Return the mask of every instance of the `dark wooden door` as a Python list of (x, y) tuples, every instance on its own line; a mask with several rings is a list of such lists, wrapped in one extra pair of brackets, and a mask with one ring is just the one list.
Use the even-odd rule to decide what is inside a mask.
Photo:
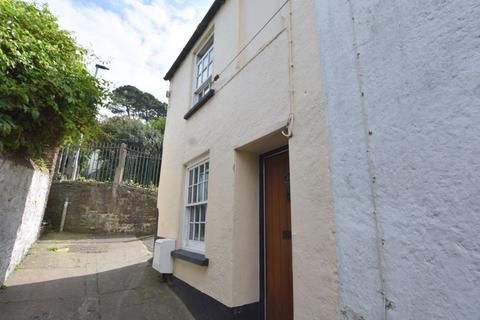
[(265, 288), (266, 320), (293, 320), (293, 295), (292, 262), (291, 225), (290, 200), (289, 171), (289, 163), (288, 150), (279, 154), (264, 159), (264, 175), (265, 223), (265, 270), (266, 284)]

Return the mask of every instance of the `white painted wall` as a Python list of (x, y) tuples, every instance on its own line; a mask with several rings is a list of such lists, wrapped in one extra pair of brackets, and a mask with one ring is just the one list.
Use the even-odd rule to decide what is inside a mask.
[(45, 208), (51, 181), (49, 171), (36, 169), (31, 164), (24, 161), (21, 163), (16, 163), (10, 160), (0, 157), (0, 268), (0, 283), (3, 283), (16, 266), (23, 258), (31, 246), (37, 239)]
[(322, 81), (325, 94), (330, 142), (331, 169), (337, 232), (337, 246), (341, 291), (341, 309), (347, 319), (384, 319), (385, 313), (382, 291), (391, 303), (386, 312), (387, 318), (394, 320), (417, 319), (448, 319), (479, 320), (480, 274), (480, 148), (480, 6), (477, 0), (433, 1), (338, 1), (316, 0), (323, 75)]

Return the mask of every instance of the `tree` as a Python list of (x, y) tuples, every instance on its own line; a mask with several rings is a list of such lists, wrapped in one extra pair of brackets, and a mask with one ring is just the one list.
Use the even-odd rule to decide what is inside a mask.
[(166, 121), (166, 117), (159, 117), (154, 119), (149, 122), (150, 124), (154, 129), (159, 131), (163, 136), (165, 132)]
[(104, 86), (88, 72), (86, 66), (87, 51), (76, 44), (72, 36), (59, 28), (56, 18), (50, 12), (47, 6), (40, 6), (29, 1), (13, 0), (0, 0), (0, 151), (17, 153), (27, 156), (38, 156), (63, 143), (77, 139), (83, 134), (87, 134), (94, 128), (96, 115), (105, 93)]
[(166, 103), (161, 102), (152, 95), (142, 91), (135, 87), (130, 85), (126, 85), (117, 88), (112, 92), (110, 109), (114, 114), (125, 115), (142, 119), (148, 121), (157, 117), (162, 117), (166, 116), (166, 110), (167, 106)]
[(105, 141), (126, 143), (130, 147), (136, 147), (144, 150), (148, 153), (153, 154), (161, 153), (162, 148), (163, 134), (159, 129), (150, 123), (147, 123), (139, 119), (135, 119), (127, 116), (116, 116), (118, 117), (107, 118), (100, 126), (104, 133), (102, 140)]

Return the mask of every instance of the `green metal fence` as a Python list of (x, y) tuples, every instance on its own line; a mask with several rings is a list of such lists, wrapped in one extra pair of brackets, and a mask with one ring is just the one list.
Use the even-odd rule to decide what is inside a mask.
[(133, 147), (129, 147), (124, 144), (116, 143), (104, 143), (100, 144), (91, 144), (74, 147), (65, 148), (61, 150), (58, 158), (56, 180), (88, 180), (104, 182), (112, 182), (130, 184), (142, 186), (158, 186), (160, 173), (161, 161), (161, 154), (151, 154), (142, 149)]
[(145, 154), (142, 150), (135, 148), (127, 148), (125, 166), (123, 176), (123, 182), (130, 184), (135, 184), (147, 186), (158, 186), (159, 182), (161, 162), (161, 156), (157, 155)]

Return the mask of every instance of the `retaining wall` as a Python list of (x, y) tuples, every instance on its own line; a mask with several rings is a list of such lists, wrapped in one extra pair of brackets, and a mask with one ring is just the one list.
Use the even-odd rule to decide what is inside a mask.
[(31, 246), (38, 238), (40, 227), (44, 213), (46, 202), (51, 181), (51, 176), (49, 170), (41, 170), (35, 166), (32, 162), (25, 160), (17, 160), (4, 158), (0, 154), (0, 267), (0, 284), (2, 284), (9, 275), (23, 258)]
[(46, 217), (57, 231), (60, 227), (62, 211), (67, 198), (69, 203), (64, 227), (64, 231), (84, 233), (121, 233), (152, 234), (156, 224), (156, 192), (143, 188), (120, 185), (114, 191), (113, 184), (77, 182), (53, 182), (46, 211)]

